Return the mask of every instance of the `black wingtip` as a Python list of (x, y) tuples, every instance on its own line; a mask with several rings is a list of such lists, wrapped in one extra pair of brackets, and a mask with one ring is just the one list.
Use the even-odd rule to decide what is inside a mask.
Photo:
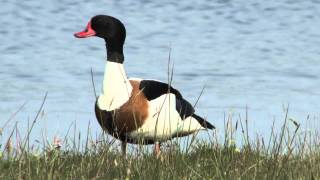
[(211, 130), (216, 128), (215, 127), (215, 126), (210, 123), (201, 117), (195, 114), (193, 114), (192, 117), (194, 117), (204, 128), (211, 129)]

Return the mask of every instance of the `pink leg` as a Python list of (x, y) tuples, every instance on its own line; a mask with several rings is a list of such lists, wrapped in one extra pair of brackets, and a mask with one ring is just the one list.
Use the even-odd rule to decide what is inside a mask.
[(155, 144), (154, 154), (155, 154), (157, 158), (159, 156), (161, 151), (160, 147), (160, 143), (158, 142), (157, 142)]

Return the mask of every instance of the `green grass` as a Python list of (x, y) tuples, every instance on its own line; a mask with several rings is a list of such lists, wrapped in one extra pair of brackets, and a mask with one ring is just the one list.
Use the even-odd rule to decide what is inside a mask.
[(183, 152), (178, 148), (175, 150), (165, 150), (158, 159), (152, 153), (142, 152), (139, 154), (131, 154), (124, 158), (119, 151), (110, 150), (110, 146), (103, 147), (85, 152), (78, 152), (74, 150), (58, 151), (60, 150), (49, 150), (37, 155), (33, 153), (24, 153), (20, 159), (16, 157), (8, 157), (0, 159), (0, 178), (25, 179), (103, 179), (301, 179), (319, 179), (320, 175), (320, 152), (314, 152), (307, 155), (303, 155), (299, 154), (291, 155), (286, 154), (277, 156), (263, 152), (262, 149), (257, 149), (243, 148), (239, 151), (233, 147), (226, 147), (202, 142), (193, 146), (191, 151), (187, 153)]
[[(163, 151), (158, 158), (154, 156), (150, 147), (142, 146), (133, 146), (127, 156), (123, 157), (119, 149), (119, 144), (111, 138), (105, 135), (101, 135), (95, 139), (91, 138), (89, 129), (85, 141), (76, 140), (78, 136), (64, 139), (62, 149), (56, 148), (48, 141), (37, 147), (31, 147), (28, 137), (30, 133), (26, 135), (25, 141), (21, 142), (19, 148), (12, 147), (10, 137), (7, 144), (2, 145), (0, 159), (0, 179), (320, 179), (320, 145), (317, 133), (305, 132), (300, 132), (300, 125), (296, 122), (288, 119), (286, 114), (283, 124), (277, 134), (274, 126), (268, 139), (249, 137), (247, 121), (237, 120), (234, 127), (229, 117), (226, 124), (224, 139), (219, 141), (216, 134), (206, 134), (210, 137), (206, 140), (195, 140), (193, 136), (188, 139), (170, 141), (162, 145)], [(236, 133), (243, 138), (241, 145), (237, 148), (234, 137)]]

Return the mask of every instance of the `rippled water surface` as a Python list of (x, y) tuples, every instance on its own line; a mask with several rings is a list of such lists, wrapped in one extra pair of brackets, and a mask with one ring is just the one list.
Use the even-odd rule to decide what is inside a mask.
[[(85, 131), (90, 120), (93, 131), (100, 132), (100, 128), (96, 122), (93, 109), (95, 99), (92, 88), (90, 70), (93, 69), (97, 89), (100, 93), (104, 67), (105, 53), (104, 42), (99, 38), (75, 39), (72, 34), (83, 29), (91, 17), (97, 14), (109, 14), (122, 20), (127, 29), (127, 37), (125, 47), (125, 66), (129, 76), (156, 79), (167, 81), (167, 73), (168, 55), (171, 47), (171, 59), (174, 63), (173, 85), (188, 99), (194, 104), (205, 85), (204, 91), (197, 106), (198, 112), (206, 117), (222, 131), (224, 115), (233, 114), (237, 119), (239, 114), (244, 118), (246, 106), (248, 106), (250, 128), (256, 132), (262, 134), (269, 134), (272, 121), (280, 125), (284, 117), (283, 106), (290, 104), (289, 115), (305, 125), (310, 124), (313, 118), (319, 120), (320, 110), (320, 0), (274, 0), (266, 1), (246, 0), (229, 0), (211, 1), (207, 0), (187, 1), (126, 0), (120, 1), (76, 1), (66, 0), (44, 1), (28, 0), (24, 1), (12, 0), (2, 0), (0, 11), (0, 37), (0, 127), (23, 103), (27, 103), (6, 127), (11, 130), (17, 120), (19, 127), (26, 127), (28, 121), (32, 121), (47, 90), (48, 95), (44, 110), (34, 131), (40, 134), (45, 128), (48, 134), (65, 134), (71, 123), (75, 122), (80, 130)], [(315, 128), (320, 128), (316, 122)]]

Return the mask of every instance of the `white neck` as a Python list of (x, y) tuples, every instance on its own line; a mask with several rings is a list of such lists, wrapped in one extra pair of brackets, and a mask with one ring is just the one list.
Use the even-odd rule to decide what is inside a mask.
[(132, 87), (126, 75), (123, 64), (107, 61), (104, 74), (102, 94), (99, 96), (98, 100), (98, 104), (99, 108), (105, 110), (110, 111), (118, 108), (129, 100), (132, 91)]

